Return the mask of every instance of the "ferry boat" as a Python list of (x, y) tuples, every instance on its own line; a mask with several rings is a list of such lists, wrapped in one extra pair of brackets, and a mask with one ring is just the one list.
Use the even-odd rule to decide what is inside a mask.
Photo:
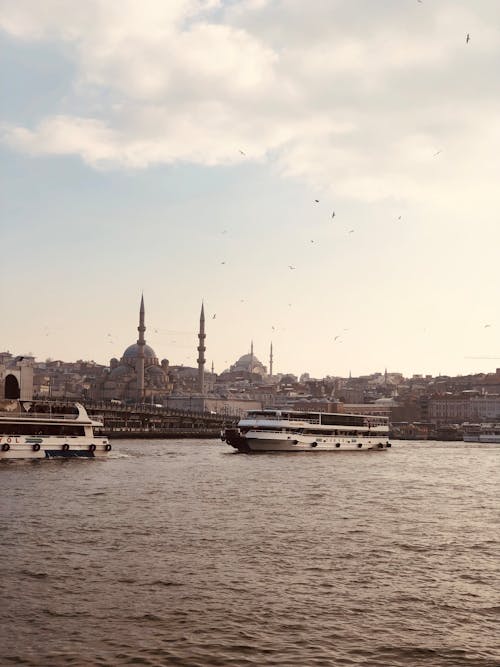
[(112, 448), (107, 438), (94, 435), (94, 428), (101, 427), (102, 423), (89, 417), (83, 405), (76, 402), (70, 414), (53, 414), (50, 405), (26, 401), (12, 400), (8, 401), (0, 401), (0, 461), (6, 459), (27, 459), (70, 458), (74, 457), (89, 458), (107, 456)]
[(467, 442), (490, 443), (500, 443), (500, 423), (478, 423), (480, 424), (465, 423), (463, 426), (463, 441)]
[(268, 409), (250, 411), (238, 423), (237, 427), (226, 428), (220, 438), (238, 451), (246, 453), (269, 452), (368, 451), (383, 451), (390, 447), (388, 419), (384, 417), (338, 413), (310, 412)]

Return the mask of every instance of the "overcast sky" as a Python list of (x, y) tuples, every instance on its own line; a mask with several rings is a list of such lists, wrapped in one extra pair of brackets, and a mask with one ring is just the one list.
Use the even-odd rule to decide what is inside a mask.
[(388, 371), (454, 374), (493, 370), (500, 365), (499, 188), (500, 178), (500, 3), (494, 0), (162, 0), (0, 0), (1, 78), (0, 170), (3, 183), (1, 218), (1, 349), (72, 361), (81, 358), (106, 363), (136, 340), (140, 295), (144, 291), (148, 344), (173, 364), (196, 365), (196, 337), (201, 300), (206, 304), (207, 360), (220, 372), (249, 350), (252, 338), (256, 354), (267, 366), (270, 341), (274, 341), (274, 372), (309, 373), (316, 377)]

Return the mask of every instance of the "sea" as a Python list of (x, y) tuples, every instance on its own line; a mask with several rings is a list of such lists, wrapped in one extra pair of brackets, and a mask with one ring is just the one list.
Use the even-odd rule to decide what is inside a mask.
[(248, 455), (237, 453), (219, 440), (113, 441), (113, 450), (108, 460), (60, 460), (33, 462), (3, 462), (0, 466), (0, 665), (59, 666), (312, 667), (500, 667), (500, 445), (447, 442), (395, 441), (387, 452), (338, 452)]

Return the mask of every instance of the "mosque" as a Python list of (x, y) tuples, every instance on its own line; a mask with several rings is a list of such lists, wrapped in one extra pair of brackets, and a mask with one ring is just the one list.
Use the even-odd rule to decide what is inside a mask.
[[(140, 403), (145, 402), (163, 403), (168, 399), (172, 404), (173, 393), (178, 393), (179, 384), (189, 383), (188, 394), (204, 397), (213, 390), (215, 373), (205, 374), (205, 337), (205, 322), (204, 307), (202, 303), (199, 323), (197, 368), (171, 367), (167, 358), (159, 360), (154, 350), (145, 341), (145, 314), (144, 299), (141, 295), (138, 331), (139, 335), (137, 341), (126, 348), (120, 359), (112, 358), (109, 366), (100, 377), (95, 380), (90, 391), (92, 398), (96, 400), (118, 400), (129, 403), (134, 402)], [(228, 369), (221, 374), (220, 378), (230, 382), (233, 377), (245, 374), (249, 377), (256, 376), (267, 376), (267, 369), (254, 355), (252, 341), (250, 353), (242, 356)], [(271, 344), (270, 369), (272, 374), (272, 346)]]
[(109, 369), (105, 370), (104, 375), (96, 380), (91, 389), (92, 398), (99, 400), (120, 400), (126, 402), (147, 402), (152, 398), (159, 401), (162, 396), (169, 394), (172, 388), (169, 379), (169, 361), (163, 358), (160, 363), (154, 350), (146, 343), (144, 335), (146, 330), (145, 323), (145, 314), (144, 299), (141, 295), (138, 330), (139, 335), (137, 342), (127, 347), (119, 361), (116, 357), (111, 359)]

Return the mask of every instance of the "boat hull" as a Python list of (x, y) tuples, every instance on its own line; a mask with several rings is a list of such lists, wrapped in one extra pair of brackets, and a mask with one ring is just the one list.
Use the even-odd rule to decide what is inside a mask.
[(473, 443), (500, 443), (500, 435), (480, 435), (476, 436), (472, 435), (466, 435), (466, 433), (463, 437), (463, 441)]
[(38, 442), (25, 442), (26, 439), (21, 437), (2, 437), (0, 444), (0, 460), (25, 459), (30, 459), (34, 460), (60, 458), (98, 458), (107, 457), (111, 450), (111, 445), (105, 440), (98, 442), (93, 442), (86, 439), (82, 442), (55, 442), (49, 438), (37, 438)]

